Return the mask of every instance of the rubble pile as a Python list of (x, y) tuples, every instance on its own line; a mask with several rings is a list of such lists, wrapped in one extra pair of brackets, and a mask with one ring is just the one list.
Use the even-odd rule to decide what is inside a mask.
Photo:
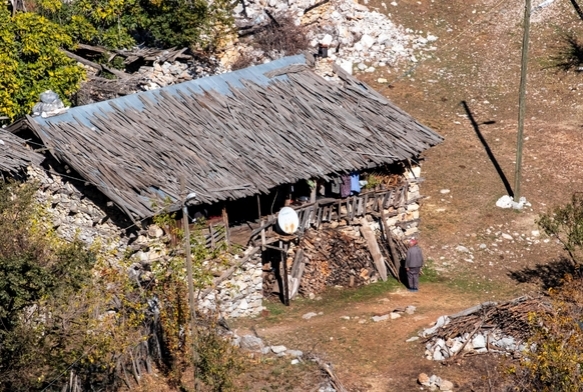
[(227, 71), (216, 61), (203, 62), (197, 61), (183, 62), (177, 61), (171, 62), (166, 61), (162, 62), (155, 62), (150, 66), (143, 66), (139, 68), (138, 73), (140, 80), (138, 84), (142, 90), (152, 90), (191, 80), (223, 73)]
[(530, 325), (528, 321), (528, 313), (535, 311), (550, 311), (550, 305), (537, 298), (524, 296), (505, 303), (487, 302), (465, 310), (454, 315), (439, 317), (434, 326), (421, 332), (421, 336), (427, 338), (425, 355), (427, 359), (439, 361), (454, 357), (459, 354), (480, 354), (489, 353), (508, 354), (519, 357), (523, 351), (527, 349), (526, 341), (530, 332)]
[[(274, 16), (286, 14), (295, 16), (296, 24), (306, 26), (311, 46), (316, 49), (321, 46), (327, 47), (328, 56), (350, 72), (354, 69), (367, 72), (374, 72), (376, 67), (397, 67), (400, 62), (415, 63), (419, 58), (436, 49), (432, 44), (439, 38), (428, 32), (418, 32), (395, 25), (384, 13), (371, 10), (366, 6), (351, 0), (334, 0), (326, 2), (314, 0), (300, 0), (280, 1), (248, 0), (244, 5), (240, 3), (234, 11), (238, 26), (247, 28), (270, 23), (270, 15)], [(382, 3), (384, 8), (386, 12), (386, 4)]]

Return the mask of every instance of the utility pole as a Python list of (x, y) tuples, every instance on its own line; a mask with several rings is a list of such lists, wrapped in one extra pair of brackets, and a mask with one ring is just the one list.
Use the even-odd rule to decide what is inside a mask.
[(515, 173), (514, 201), (518, 203), (521, 193), (520, 187), (522, 171), (522, 160), (523, 140), (524, 122), (526, 98), (525, 95), (526, 90), (527, 72), (529, 37), (530, 24), (531, 6), (531, 0), (526, 0), (524, 18), (524, 29), (522, 50), (521, 73), (519, 96), (518, 136), (517, 137), (517, 149)]
[[(180, 176), (180, 186), (182, 203), (184, 239), (187, 275), (188, 283), (189, 306), (190, 312), (190, 318), (192, 342), (192, 353), (194, 362), (198, 361), (197, 342), (196, 315), (195, 310), (195, 302), (193, 278), (193, 272), (191, 254), (189, 219), (187, 203), (190, 200), (186, 194), (185, 187), (185, 181), (184, 176)], [(195, 198), (194, 194), (191, 198)], [(196, 379), (196, 373), (195, 375), (195, 381)]]

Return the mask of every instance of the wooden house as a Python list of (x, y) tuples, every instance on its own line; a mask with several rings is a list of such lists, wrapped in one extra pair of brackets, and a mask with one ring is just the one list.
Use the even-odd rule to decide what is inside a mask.
[[(441, 142), (442, 138), (393, 104), (390, 100), (334, 65), (334, 78), (319, 76), (314, 70), (314, 58), (309, 55), (296, 55), (261, 65), (70, 109), (66, 113), (51, 117), (28, 117), (7, 128), (11, 139), (26, 138), (31, 147), (60, 162), (87, 186), (92, 186), (137, 225), (164, 210), (179, 211), (187, 194), (196, 195), (190, 202), (190, 216), (205, 216), (210, 220), (209, 245), (223, 239), (244, 244), (254, 244), (265, 249), (283, 238), (275, 226), (277, 212), (286, 204), (297, 210), (299, 217), (299, 233), (310, 227), (341, 219), (352, 221), (369, 213), (379, 217), (392, 206), (401, 208), (414, 201), (410, 196), (419, 197), (417, 190), (411, 191), (411, 185), (419, 182), (410, 166), (423, 151)], [(348, 175), (355, 176), (384, 168), (385, 172), (400, 165), (403, 180), (393, 185), (339, 192), (338, 186), (344, 184)], [(39, 163), (39, 154), (26, 150), (15, 163), (8, 162), (7, 168)], [(213, 222), (227, 227), (226, 231), (213, 230)], [(219, 231), (226, 238), (217, 238)], [(0, 168), (6, 162), (0, 158)]]

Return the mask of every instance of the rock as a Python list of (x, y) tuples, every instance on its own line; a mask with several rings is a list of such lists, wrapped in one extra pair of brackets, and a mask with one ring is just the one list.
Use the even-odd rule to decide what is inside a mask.
[(373, 67), (369, 67), (365, 69), (365, 72), (370, 73), (375, 72), (375, 68)]
[(444, 189), (440, 190), (440, 193), (443, 194), (449, 194), (450, 192), (450, 190), (448, 189)]
[(292, 365), (296, 365), (300, 363), (300, 360), (296, 359), (293, 359), (291, 362)]
[(487, 248), (487, 245), (483, 243), (479, 245), (479, 248), (483, 250)]
[(377, 81), (378, 83), (382, 83), (383, 84), (388, 82), (389, 81), (385, 78), (378, 78)]
[(459, 341), (454, 341), (454, 342), (450, 348), (450, 352), (453, 354), (454, 354), (460, 351), (463, 345), (463, 343)]
[(460, 245), (455, 248), (456, 250), (457, 251), (463, 253), (470, 253), (470, 251), (467, 247)]
[[(341, 60), (339, 63), (340, 67), (345, 71), (351, 75), (353, 74), (353, 62), (349, 60)], [(338, 224), (336, 221), (334, 222), (337, 224)]]
[(312, 318), (313, 317), (318, 316), (318, 314), (314, 312), (310, 312), (305, 314), (302, 316), (303, 319), (308, 320)]
[(286, 354), (292, 357), (297, 358), (303, 356), (303, 352), (299, 350), (288, 350), (287, 349)]
[(165, 234), (164, 233), (163, 229), (156, 225), (150, 225), (148, 228), (147, 233), (149, 237), (154, 238), (159, 238), (163, 236)]
[(259, 338), (253, 335), (245, 335), (240, 338), (240, 340), (239, 344), (242, 349), (245, 349), (251, 351), (260, 351), (264, 348), (264, 344), (261, 338)]
[(343, 316), (339, 318), (342, 318), (340, 319), (346, 320), (350, 320), (350, 317), (348, 316)]
[(431, 383), (428, 375), (424, 373), (420, 373), (417, 381), (422, 385), (427, 386), (431, 385)]
[(441, 380), (440, 384), (439, 385), (439, 390), (442, 391), (452, 391), (454, 386), (453, 383), (447, 380)]
[(437, 361), (441, 361), (445, 359), (441, 352), (442, 351), (438, 348), (437, 347), (433, 354), (433, 359)]
[(440, 316), (433, 327), (425, 330), (423, 332), (423, 337), (425, 337), (434, 333), (440, 328), (445, 325), (449, 323), (450, 319), (446, 316)]
[(411, 342), (419, 340), (419, 337), (415, 336), (413, 337), (412, 337), (406, 340), (406, 342)]
[(359, 42), (364, 50), (367, 50), (374, 44), (375, 40), (374, 38), (367, 34), (364, 34), (361, 38)]
[(472, 344), (475, 349), (478, 349), (486, 347), (486, 342), (485, 337), (481, 334), (476, 334), (472, 340)]
[(387, 313), (386, 315), (378, 316), (374, 316), (370, 318), (375, 322), (378, 322), (387, 320), (389, 319), (389, 315)]
[(399, 313), (393, 312), (389, 313), (390, 319), (397, 319), (401, 317), (402, 317)]
[(279, 346), (270, 346), (271, 351), (276, 354), (278, 354), (285, 353), (287, 349), (286, 347), (282, 345), (277, 345)]
[(405, 312), (410, 315), (415, 313), (416, 309), (416, 307), (412, 305), (410, 305), (406, 307)]
[(513, 240), (513, 238), (510, 234), (504, 233), (503, 234), (502, 232), (501, 237), (507, 240)]
[(540, 231), (538, 230), (533, 230), (531, 233), (532, 236), (535, 237), (539, 237), (540, 235)]

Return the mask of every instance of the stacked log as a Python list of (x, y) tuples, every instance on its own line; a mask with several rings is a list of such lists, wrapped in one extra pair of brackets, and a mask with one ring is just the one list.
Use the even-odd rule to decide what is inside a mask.
[(376, 281), (378, 278), (370, 252), (364, 239), (350, 227), (340, 228), (333, 228), (329, 227), (318, 230), (307, 230), (299, 246), (304, 250), (305, 270), (300, 284), (299, 293), (305, 296), (311, 293), (315, 294), (323, 292), (327, 286), (333, 286), (354, 287), (364, 285)]

